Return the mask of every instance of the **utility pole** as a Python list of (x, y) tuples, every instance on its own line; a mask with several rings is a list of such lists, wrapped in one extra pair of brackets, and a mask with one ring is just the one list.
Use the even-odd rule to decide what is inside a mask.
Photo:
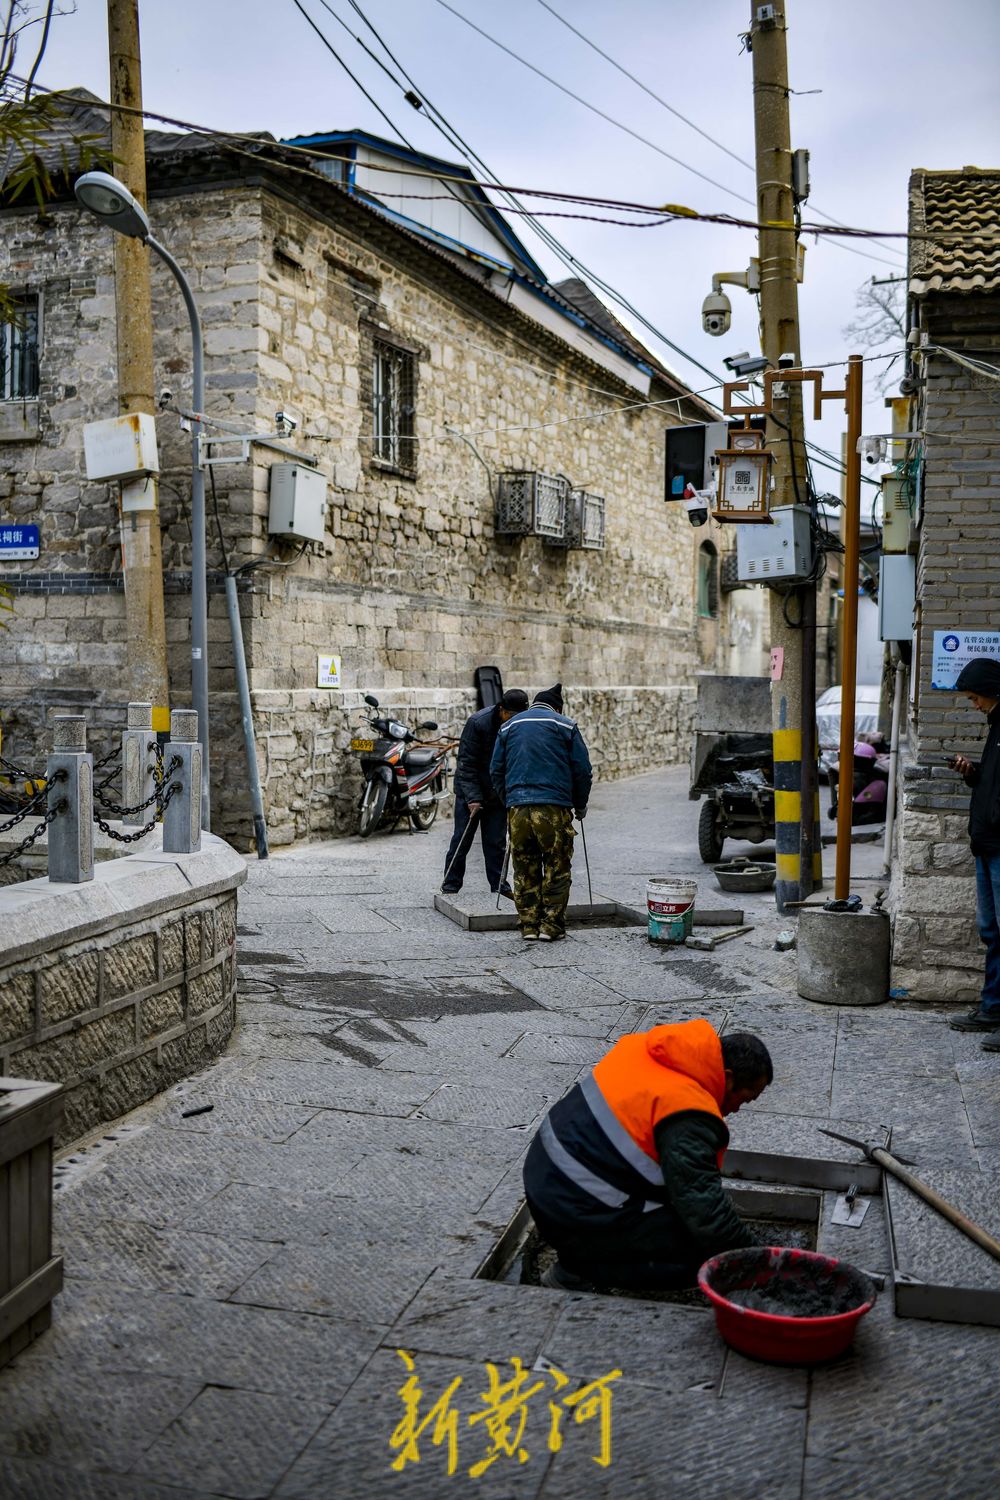
[[(120, 512), (120, 526), (126, 610), (127, 700), (152, 703), (152, 730), (169, 731), (168, 677), (163, 596), (162, 557), (157, 481), (151, 476), (142, 495), (149, 508)], [(119, 413), (155, 413), (149, 251), (140, 240), (114, 235)], [(108, 0), (110, 104), (141, 112), (142, 103), (138, 11), (138, 0)], [(142, 113), (125, 113), (111, 109), (111, 148), (118, 177), (145, 209), (147, 197)]]
[[(777, 874), (775, 889), (778, 911), (784, 911), (786, 902), (804, 900), (821, 881), (821, 848), (817, 829), (818, 807), (816, 775), (815, 706), (816, 591), (812, 580), (787, 592), (770, 591), (770, 640), (772, 651), (772, 708)], [(749, 39), (752, 54), (758, 223), (784, 226), (759, 229), (761, 345), (771, 367), (777, 369), (783, 356), (792, 356), (791, 364), (801, 366), (797, 298), (798, 237), (795, 222), (788, 96), (785, 0), (765, 5), (752, 0)], [(767, 417), (767, 442), (774, 455), (774, 507), (809, 503), (801, 384), (791, 382), (774, 392), (772, 414)]]

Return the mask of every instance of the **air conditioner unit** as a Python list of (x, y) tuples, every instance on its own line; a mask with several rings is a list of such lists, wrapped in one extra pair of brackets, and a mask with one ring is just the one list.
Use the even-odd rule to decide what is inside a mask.
[(502, 536), (536, 535), (547, 541), (565, 546), (567, 516), (571, 486), (566, 478), (533, 471), (509, 471), (500, 475), (495, 514), (495, 532)]

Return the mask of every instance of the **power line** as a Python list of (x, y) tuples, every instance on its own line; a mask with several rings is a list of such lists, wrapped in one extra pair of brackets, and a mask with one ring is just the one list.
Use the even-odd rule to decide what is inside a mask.
[(582, 32), (546, 0), (538, 0), (539, 4), (576, 36), (655, 101), (709, 142), (741, 165), (754, 172), (754, 165), (730, 149), (665, 100)]
[[(655, 101), (694, 130), (705, 139), (750, 171), (755, 171), (754, 164), (740, 156), (684, 115), (643, 82), (557, 11), (548, 0), (538, 0), (539, 4), (588, 46)], [(813, 211), (826, 220), (843, 228), (848, 226), (812, 204)], [(880, 259), (860, 250), (851, 251), (875, 261)], [(852, 247), (839, 246), (846, 250)]]
[[(707, 375), (719, 386), (725, 383), (717, 373), (671, 340), (620, 293), (596, 273), (592, 272), (558, 241), (545, 226), (527, 214), (513, 194), (498, 188), (508, 202), (516, 207), (567, 268), (584, 277), (638, 321), (655, 338), (687, 362)], [(433, 106), (401, 63), (395, 57), (374, 26), (367, 18), (356, 0), (348, 0), (352, 7), (368, 27), (395, 65), (432, 111), (443, 123), (439, 125), (431, 121), (447, 139), (454, 139), (465, 159), (478, 165), (495, 183), (497, 179), (492, 171)], [(807, 439), (806, 446), (821, 457), (831, 461), (827, 466), (843, 473), (843, 466), (834, 454)]]
[(352, 80), (356, 86), (390, 128), (411, 150), (416, 150), (355, 75), (340, 56), (327, 37), (298, 0), (291, 1), (327, 49)]
[(590, 111), (667, 159), (706, 182), (742, 202), (753, 205), (753, 200), (719, 182), (666, 150), (590, 102), (518, 54), (484, 30), (445, 0), (436, 2), (506, 54)]

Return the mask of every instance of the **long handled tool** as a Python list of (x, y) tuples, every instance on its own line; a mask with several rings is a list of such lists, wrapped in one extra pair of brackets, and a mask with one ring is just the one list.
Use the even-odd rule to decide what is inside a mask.
[(452, 869), (465, 849), (471, 846), (471, 841), (480, 820), (480, 809), (477, 809), (470, 818), (464, 833), (457, 849), (445, 872), (442, 882), (442, 888), (447, 884)]
[(993, 1257), (1000, 1262), (1000, 1242), (917, 1177), (905, 1169), (900, 1160), (887, 1151), (833, 1131), (818, 1127), (823, 1134), (853, 1146), (862, 1151), (868, 1160), (881, 1166)]
[(590, 906), (593, 906), (593, 897), (585, 831), (584, 820), (579, 819), (588, 885), (588, 901)]
[(511, 845), (509, 831), (508, 831), (500, 881), (497, 893), (496, 909), (500, 910), (500, 901), (507, 878), (507, 874), (511, 857)]

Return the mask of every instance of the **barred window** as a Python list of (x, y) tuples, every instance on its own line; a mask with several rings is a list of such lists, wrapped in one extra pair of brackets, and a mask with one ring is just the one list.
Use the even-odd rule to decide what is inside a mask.
[(23, 296), (13, 298), (13, 306), (8, 317), (0, 323), (0, 400), (7, 401), (37, 400), (39, 387), (38, 346), (39, 309), (37, 296)]
[(719, 593), (718, 560), (716, 549), (712, 543), (704, 543), (699, 547), (697, 582), (697, 612), (700, 617), (709, 618), (717, 618), (719, 611)]
[(375, 339), (374, 344), (372, 394), (373, 420), (373, 458), (403, 471), (412, 471), (416, 465), (415, 428), (415, 390), (416, 358), (413, 353)]

